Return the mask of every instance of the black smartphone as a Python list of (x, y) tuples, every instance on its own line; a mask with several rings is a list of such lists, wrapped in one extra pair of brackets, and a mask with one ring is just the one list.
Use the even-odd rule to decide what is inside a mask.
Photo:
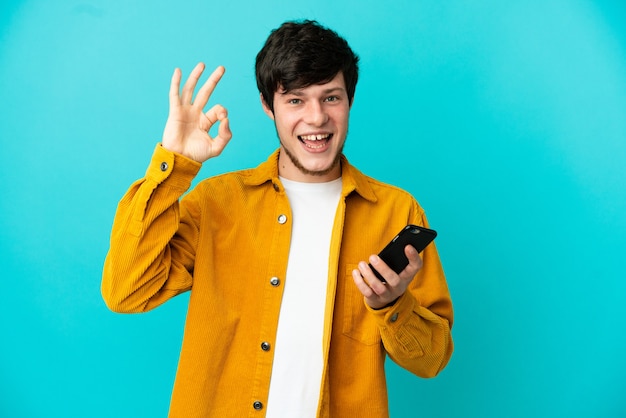
[[(404, 252), (406, 245), (412, 245), (418, 252), (422, 252), (426, 247), (430, 243), (434, 240), (437, 234), (435, 230), (415, 225), (409, 224), (400, 231), (379, 254), (379, 257), (393, 270), (398, 274), (405, 269), (409, 262)], [(370, 267), (379, 280), (384, 283), (387, 281), (370, 265)]]

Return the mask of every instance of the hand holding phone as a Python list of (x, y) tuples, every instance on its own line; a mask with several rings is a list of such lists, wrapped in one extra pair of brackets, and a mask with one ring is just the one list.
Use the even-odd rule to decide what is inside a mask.
[[(409, 245), (413, 246), (419, 253), (423, 251), (429, 243), (434, 240), (437, 234), (435, 230), (415, 225), (409, 224), (400, 231), (378, 255), (392, 270), (398, 274), (404, 270), (409, 263), (408, 259), (405, 254), (405, 247)], [(370, 267), (378, 279), (385, 283), (386, 281), (379, 272), (376, 271), (370, 263)]]

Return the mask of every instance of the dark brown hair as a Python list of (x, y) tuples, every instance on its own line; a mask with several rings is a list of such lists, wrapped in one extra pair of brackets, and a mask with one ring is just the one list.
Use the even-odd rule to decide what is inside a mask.
[(289, 21), (282, 24), (279, 28), (272, 31), (265, 44), (257, 55), (255, 68), (257, 85), (263, 99), (270, 109), (274, 110), (273, 101), (275, 92), (280, 88), (289, 91), (330, 81), (341, 71), (343, 74), (349, 99), (353, 101), (358, 77), (358, 57), (349, 46), (346, 40), (341, 37), (335, 32), (322, 26), (317, 21), (305, 20), (303, 21)]

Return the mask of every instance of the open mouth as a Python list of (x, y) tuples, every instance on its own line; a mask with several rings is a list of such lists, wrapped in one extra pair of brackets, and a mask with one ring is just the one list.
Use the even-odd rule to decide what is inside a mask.
[(324, 147), (332, 138), (333, 134), (328, 133), (326, 134), (300, 135), (297, 137), (306, 147), (313, 149), (320, 149)]

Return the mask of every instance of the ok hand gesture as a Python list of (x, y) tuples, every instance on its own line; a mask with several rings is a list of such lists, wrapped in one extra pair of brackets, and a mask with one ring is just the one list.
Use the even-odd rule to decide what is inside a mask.
[[(181, 70), (177, 68), (172, 76), (169, 95), (169, 113), (163, 135), (162, 146), (166, 149), (183, 155), (198, 162), (202, 163), (210, 158), (220, 155), (232, 136), (227, 115), (227, 111), (222, 105), (214, 105), (206, 114), (203, 110), (215, 88), (225, 71), (224, 67), (220, 66), (212, 73), (193, 99), (193, 94), (200, 77), (206, 66), (200, 62), (193, 70), (184, 85), (180, 95)], [(217, 136), (211, 137), (208, 132), (214, 124), (219, 122)]]

